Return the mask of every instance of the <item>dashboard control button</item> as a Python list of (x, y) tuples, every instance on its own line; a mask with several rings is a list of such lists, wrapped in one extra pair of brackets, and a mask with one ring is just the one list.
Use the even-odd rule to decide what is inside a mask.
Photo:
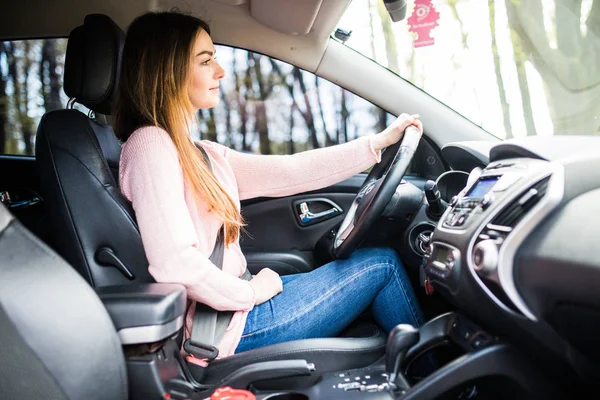
[(480, 203), (480, 207), (484, 210), (488, 208), (491, 205), (492, 201), (492, 197), (488, 194), (486, 194), (483, 199)]
[(459, 197), (457, 196), (453, 196), (451, 199), (450, 203), (449, 204), (450, 207), (454, 207), (458, 202)]
[(496, 244), (492, 239), (480, 241), (476, 246), (473, 251), (473, 259), (474, 269), (481, 272), (485, 273), (489, 273), (493, 272), (497, 269), (498, 259), (498, 248)]

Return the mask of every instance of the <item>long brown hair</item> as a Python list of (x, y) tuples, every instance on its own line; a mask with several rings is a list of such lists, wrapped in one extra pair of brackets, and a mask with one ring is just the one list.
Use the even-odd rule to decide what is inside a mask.
[(128, 28), (122, 57), (121, 74), (113, 112), (113, 125), (116, 134), (124, 143), (136, 129), (145, 126), (157, 126), (168, 132), (177, 150), (185, 181), (191, 188), (196, 197), (206, 202), (210, 210), (216, 212), (224, 224), (225, 242), (228, 246), (238, 238), (243, 222), (237, 206), (218, 181), (204, 160), (190, 137), (190, 127), (195, 111), (189, 98), (188, 89), (191, 72), (193, 47), (197, 37), (203, 30), (210, 34), (210, 30), (207, 23), (195, 17), (177, 12), (149, 12), (136, 18)]

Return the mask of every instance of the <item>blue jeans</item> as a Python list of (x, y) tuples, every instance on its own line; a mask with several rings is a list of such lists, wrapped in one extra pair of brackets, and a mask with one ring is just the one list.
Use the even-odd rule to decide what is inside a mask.
[(397, 324), (406, 323), (419, 327), (422, 323), (423, 317), (417, 303), (413, 289), (396, 252), (386, 248), (364, 248), (356, 251), (347, 260), (336, 260), (308, 273), (282, 276), (283, 291), (268, 301), (255, 307), (249, 313), (241, 340), (236, 349), (236, 353), (273, 344), (300, 339), (334, 337), (343, 331), (349, 324), (370, 307), (376, 322), (388, 332)]

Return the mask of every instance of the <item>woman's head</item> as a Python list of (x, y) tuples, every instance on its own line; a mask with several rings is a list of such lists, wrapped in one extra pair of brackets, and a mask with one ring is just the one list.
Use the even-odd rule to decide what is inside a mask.
[(212, 107), (219, 103), (218, 82), (224, 75), (223, 70), (214, 59), (214, 46), (210, 37), (210, 30), (207, 23), (193, 16), (175, 12), (149, 12), (136, 18), (128, 28), (122, 59), (121, 72), (115, 111), (117, 134), (127, 135), (140, 126), (151, 124), (159, 126), (175, 123), (189, 125), (196, 109)]
[(157, 126), (167, 131), (176, 146), (186, 182), (198, 196), (208, 204), (210, 209), (218, 213), (225, 223), (225, 237), (227, 245), (236, 239), (242, 224), (239, 211), (202, 159), (190, 136), (190, 128), (197, 109), (216, 106), (219, 101), (219, 81), (224, 75), (224, 71), (214, 59), (215, 50), (207, 23), (193, 16), (175, 12), (149, 12), (136, 18), (128, 28), (122, 57), (120, 80), (113, 112), (113, 123), (116, 135), (124, 142), (137, 129), (144, 126)]

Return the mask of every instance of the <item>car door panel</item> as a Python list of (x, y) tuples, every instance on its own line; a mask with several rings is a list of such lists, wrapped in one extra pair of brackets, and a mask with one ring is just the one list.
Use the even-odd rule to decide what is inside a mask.
[(31, 231), (48, 244), (51, 237), (49, 229), (50, 225), (49, 215), (43, 202), (43, 198), (39, 194), (40, 179), (36, 162), (34, 157), (0, 155), (0, 195), (3, 199), (2, 203), (7, 206), (13, 215)]
[[(364, 172), (329, 187), (284, 198), (256, 198), (242, 202), (242, 214), (247, 224), (241, 240), (241, 246), (248, 262), (248, 268), (254, 274), (262, 268), (268, 267), (283, 275), (293, 273), (308, 272), (317, 266), (314, 252), (317, 242), (340, 223), (366, 177)], [(310, 224), (303, 225), (299, 216), (301, 212), (299, 205), (305, 201), (310, 207), (317, 204), (327, 208), (333, 203), (341, 208), (341, 212)], [(422, 189), (426, 179), (408, 175), (405, 179)], [(319, 208), (314, 208), (315, 212), (324, 211)]]

